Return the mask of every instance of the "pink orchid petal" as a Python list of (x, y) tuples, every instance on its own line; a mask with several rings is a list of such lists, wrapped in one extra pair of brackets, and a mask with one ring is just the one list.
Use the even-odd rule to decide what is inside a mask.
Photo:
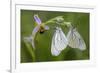
[(38, 15), (34, 15), (34, 18), (37, 24), (40, 25), (42, 22), (40, 18), (39, 19)]

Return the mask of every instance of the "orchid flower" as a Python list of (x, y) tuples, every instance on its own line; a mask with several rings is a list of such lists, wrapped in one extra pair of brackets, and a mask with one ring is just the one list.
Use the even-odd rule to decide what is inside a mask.
[(39, 19), (38, 15), (34, 15), (34, 19), (37, 24), (37, 26), (33, 29), (32, 34), (33, 39), (31, 40), (33, 41), (32, 44), (33, 48), (35, 48), (34, 41), (35, 36), (37, 32), (43, 33), (45, 30), (49, 30), (49, 27), (47, 26), (43, 23), (42, 22), (40, 18)]
[(40, 18), (39, 19), (38, 15), (34, 15), (34, 19), (37, 25), (36, 24), (36, 28), (35, 26), (32, 32), (32, 35), (28, 37), (24, 37), (24, 39), (31, 43), (33, 48), (35, 49), (35, 45), (34, 40), (37, 33), (38, 32), (42, 33), (46, 30), (49, 30), (49, 27), (43, 23), (42, 22)]

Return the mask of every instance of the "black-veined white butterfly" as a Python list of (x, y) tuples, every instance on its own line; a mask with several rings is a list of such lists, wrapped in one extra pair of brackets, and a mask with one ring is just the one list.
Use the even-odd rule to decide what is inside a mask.
[(67, 35), (66, 36), (68, 40), (68, 45), (72, 48), (77, 48), (81, 50), (85, 50), (86, 49), (86, 45), (82, 37), (79, 33), (76, 28), (74, 28), (71, 24), (71, 22), (64, 22), (64, 25), (68, 25), (67, 26), (69, 29), (69, 31)]
[(56, 29), (53, 36), (51, 46), (51, 52), (53, 56), (58, 56), (62, 50), (63, 50), (67, 47), (68, 41), (65, 35), (60, 27), (56, 27)]
[(72, 48), (77, 48), (81, 50), (85, 50), (86, 49), (86, 45), (82, 37), (76, 29), (75, 27), (74, 29), (72, 25), (68, 23), (69, 31), (66, 37), (61, 28), (57, 27), (56, 26), (56, 30), (53, 36), (52, 41), (51, 48), (51, 52), (53, 56), (58, 56), (61, 52), (63, 50), (67, 47), (67, 45), (71, 47)]
[(86, 49), (86, 45), (82, 37), (76, 29), (77, 28), (70, 27), (68, 34), (67, 33), (68, 45), (72, 48), (77, 48), (81, 50), (85, 50)]

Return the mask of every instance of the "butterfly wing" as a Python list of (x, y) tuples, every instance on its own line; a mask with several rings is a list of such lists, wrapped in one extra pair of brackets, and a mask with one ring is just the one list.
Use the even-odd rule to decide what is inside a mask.
[(54, 56), (58, 56), (60, 53), (61, 52), (57, 50), (55, 39), (57, 35), (56, 32), (55, 32), (52, 39), (51, 50), (52, 55)]
[(54, 34), (52, 40), (51, 51), (52, 55), (57, 56), (59, 55), (61, 51), (65, 49), (67, 46), (68, 42), (66, 37), (62, 31), (61, 28), (57, 28), (57, 29)]
[(77, 32), (74, 28), (74, 33), (78, 38), (77, 39), (79, 43), (78, 42), (79, 46), (80, 51), (81, 50), (85, 50), (86, 49), (86, 45), (82, 37), (78, 32), (78, 30)]
[(73, 48), (77, 48), (81, 50), (85, 50), (86, 49), (86, 45), (83, 39), (79, 33), (77, 33), (79, 32), (75, 30), (77, 29), (70, 29), (70, 31), (68, 33), (67, 38), (69, 41), (68, 45)]
[(62, 50), (61, 51), (67, 47), (68, 41), (66, 37), (61, 28), (57, 28), (56, 32), (57, 36), (55, 38), (55, 42), (57, 43), (54, 43), (58, 46), (56, 46), (58, 50)]

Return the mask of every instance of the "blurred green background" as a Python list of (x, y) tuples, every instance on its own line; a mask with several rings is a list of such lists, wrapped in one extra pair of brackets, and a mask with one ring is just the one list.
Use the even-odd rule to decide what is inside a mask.
[[(21, 53), (20, 51), (21, 55), (21, 63), (38, 62), (56, 61), (66, 61), (71, 60), (69, 61), (74, 60), (84, 60), (89, 59), (89, 13), (77, 12), (61, 12), (47, 11), (43, 11), (27, 10), (21, 10), (21, 34), (20, 32), (21, 36), (21, 49), (20, 47)], [(23, 37), (26, 37), (31, 35), (32, 33), (32, 31), (35, 26), (35, 22), (33, 18), (34, 14), (38, 14), (40, 18), (43, 21), (41, 22), (46, 22), (48, 20), (53, 18), (57, 16), (63, 16), (65, 20), (65, 21), (70, 22), (75, 26), (80, 34), (83, 38), (85, 42), (87, 47), (85, 51), (80, 51), (80, 50), (76, 48), (72, 48), (68, 47), (62, 51), (60, 55), (55, 57), (51, 55), (51, 42), (54, 31), (55, 30), (51, 29), (50, 30), (45, 32), (42, 34), (38, 33), (35, 39), (36, 49), (34, 50), (31, 45), (30, 43), (23, 41)], [(61, 26), (61, 27), (63, 30), (66, 35), (68, 31), (65, 26)], [(53, 27), (57, 24), (46, 24), (50, 27)]]

